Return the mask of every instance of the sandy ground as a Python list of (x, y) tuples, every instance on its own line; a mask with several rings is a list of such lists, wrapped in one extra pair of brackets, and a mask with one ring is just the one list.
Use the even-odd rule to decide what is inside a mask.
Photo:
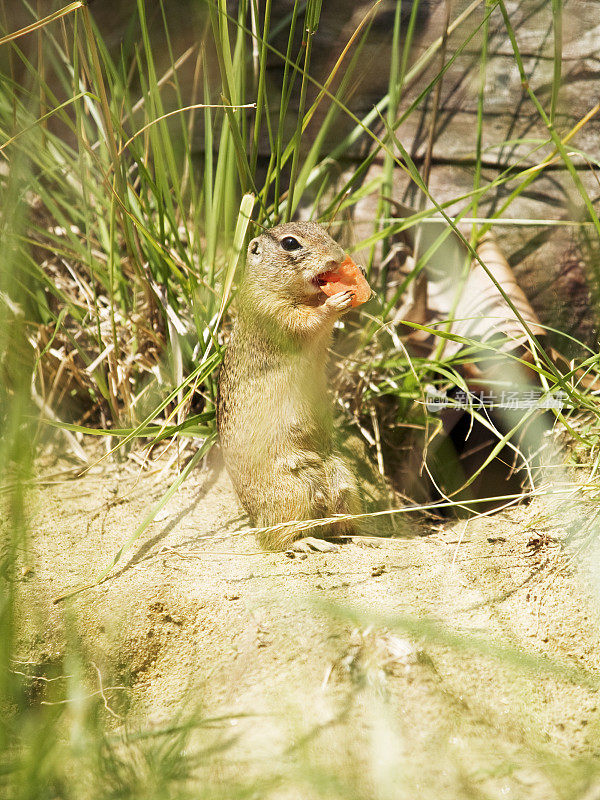
[[(292, 559), (259, 551), (216, 454), (186, 482), (143, 536), (123, 556), (107, 581), (67, 602), (53, 604), (53, 598), (99, 574), (166, 489), (176, 473), (141, 470), (133, 461), (98, 466), (78, 479), (55, 478), (30, 492), (32, 548), (24, 557), (23, 588), (28, 601), (22, 644), (24, 658), (44, 665), (64, 652), (64, 628), (74, 616), (86, 657), (100, 669), (104, 686), (127, 686), (106, 692), (114, 728), (174, 724), (196, 714), (225, 718), (197, 734), (189, 747), (228, 744), (205, 761), (211, 780), (247, 785), (255, 780), (268, 780), (259, 796), (281, 798), (344, 797), (387, 798), (452, 797), (600, 797), (587, 767), (600, 755), (600, 720), (598, 688), (548, 671), (550, 661), (571, 672), (581, 668), (600, 675), (600, 621), (583, 573), (552, 534), (551, 521), (541, 501), (470, 522), (421, 523), (421, 536), (345, 544), (339, 553)], [(540, 659), (540, 663), (512, 663), (484, 650), (507, 647), (513, 660)]]

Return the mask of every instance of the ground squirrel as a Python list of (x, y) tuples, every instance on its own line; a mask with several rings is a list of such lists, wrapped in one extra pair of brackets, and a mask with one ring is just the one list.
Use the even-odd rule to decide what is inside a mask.
[[(354, 294), (351, 289), (327, 296), (321, 290), (318, 277), (338, 267), (346, 257), (341, 247), (316, 222), (287, 223), (265, 231), (249, 243), (245, 273), (238, 295), (238, 314), (220, 372), (217, 405), (217, 423), (225, 464), (242, 503), (256, 526), (265, 527), (288, 521), (322, 518), (337, 514), (360, 514), (363, 508), (357, 476), (335, 443), (332, 406), (328, 391), (326, 372), (328, 349), (335, 321), (351, 307)], [(356, 531), (352, 521), (341, 521), (299, 532), (286, 527), (259, 536), (260, 543), (270, 550), (334, 550), (338, 547), (322, 538), (347, 535)]]

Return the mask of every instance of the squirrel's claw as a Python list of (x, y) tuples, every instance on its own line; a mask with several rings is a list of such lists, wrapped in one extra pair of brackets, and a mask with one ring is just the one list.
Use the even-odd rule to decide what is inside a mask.
[(351, 306), (354, 295), (353, 290), (345, 290), (328, 297), (324, 304), (327, 308), (338, 313), (348, 310)]
[(314, 537), (306, 537), (295, 541), (288, 547), (284, 554), (291, 558), (296, 557), (298, 553), (303, 553), (307, 554), (313, 552), (328, 553), (337, 552), (341, 549), (338, 544)]

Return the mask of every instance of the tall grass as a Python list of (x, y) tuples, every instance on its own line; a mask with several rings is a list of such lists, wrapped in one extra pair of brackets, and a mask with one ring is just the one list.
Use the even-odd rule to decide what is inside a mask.
[[(290, 33), (286, 53), (279, 53), (270, 42), (268, 6), (261, 31), (252, 28), (246, 3), (239, 4), (237, 17), (230, 16), (224, 4), (208, 3), (207, 36), (180, 59), (172, 52), (164, 7), (163, 18), (171, 65), (166, 75), (157, 75), (144, 3), (138, 5), (139, 47), (114, 61), (97, 34), (88, 8), (76, 9), (59, 25), (48, 23), (37, 31), (46, 60), (61, 81), (51, 86), (19, 47), (23, 36), (6, 45), (28, 77), (26, 90), (8, 75), (0, 109), (4, 139), (2, 153), (9, 163), (21, 152), (31, 155), (31, 191), (35, 201), (26, 232), (19, 239), (20, 256), (26, 267), (30, 336), (37, 350), (35, 391), (38, 404), (62, 421), (81, 425), (87, 419), (121, 435), (128, 425), (137, 437), (163, 412), (155, 396), (178, 386), (176, 405), (169, 401), (165, 423), (187, 421), (181, 435), (204, 436), (212, 429), (215, 361), (201, 384), (189, 378), (191, 366), (221, 344), (223, 299), (235, 275), (227, 250), (242, 212), (240, 201), (248, 193), (255, 197), (257, 222), (264, 224), (291, 218), (302, 200), (305, 215), (328, 218), (336, 208), (347, 215), (366, 192), (380, 192), (380, 218), (389, 219), (388, 197), (395, 167), (407, 172), (427, 197), (419, 172), (393, 133), (441, 83), (444, 73), (483, 25), (485, 43), (493, 3), (407, 109), (397, 114), (404, 86), (416, 82), (444, 43), (434, 42), (410, 70), (407, 59), (418, 7), (415, 2), (400, 60), (392, 60), (389, 92), (376, 109), (387, 114), (383, 136), (374, 132), (377, 114), (360, 119), (345, 104), (378, 3), (359, 23), (350, 47), (323, 86), (310, 73), (312, 37), (318, 26), (319, 4), (295, 5), (286, 21)], [(470, 208), (476, 213), (480, 200), (509, 180), (515, 189), (493, 218), (497, 218), (552, 159), (546, 159), (537, 169), (509, 170), (482, 186), (476, 177)], [(362, 135), (373, 147), (340, 187), (331, 162)], [(369, 245), (372, 257), (397, 233), (432, 214), (429, 210), (392, 225), (374, 221), (373, 235), (355, 246)], [(596, 225), (594, 208), (561, 141), (541, 108), (549, 139), (569, 170)], [(267, 93), (266, 63), (275, 56), (285, 63), (279, 103)], [(192, 103), (185, 106), (179, 72), (183, 62), (196, 60)], [(340, 115), (349, 116), (354, 126), (332, 152), (323, 152), (323, 143), (333, 134)], [(190, 134), (196, 113), (202, 113), (204, 146), (200, 163), (193, 158)], [(385, 155), (381, 179), (359, 188), (369, 166), (380, 151)], [(265, 169), (257, 170), (259, 143), (268, 144), (269, 159)], [(383, 323), (407, 285), (406, 281), (385, 306)], [(386, 268), (372, 275), (376, 288), (385, 293)], [(318, 131), (310, 131), (318, 106), (327, 106)], [(162, 98), (168, 85), (177, 107), (167, 112)], [(395, 14), (393, 40), (397, 48), (400, 37), (400, 14)], [(300, 106), (293, 125), (289, 101), (295, 95)], [(477, 122), (479, 143), (483, 121), (481, 104)], [(427, 260), (421, 257), (410, 282)], [(443, 213), (443, 206), (430, 197), (434, 208)], [(308, 32), (297, 42), (299, 29)]]
[[(587, 122), (585, 118), (568, 131), (557, 131), (556, 112), (561, 76), (561, 1), (553, 0), (554, 38), (553, 84), (547, 109), (529, 84), (510, 14), (503, 2), (473, 3), (447, 25), (447, 34), (411, 60), (420, 4), (415, 0), (405, 31), (400, 3), (393, 14), (388, 91), (362, 118), (351, 103), (362, 55), (381, 4), (376, 2), (357, 22), (328, 77), (318, 82), (311, 67), (321, 12), (320, 0), (297, 1), (274, 30), (272, 3), (210, 1), (197, 8), (203, 37), (183, 54), (175, 51), (168, 28), (169, 3), (159, 2), (169, 66), (159, 72), (146, 2), (138, 0), (133, 34), (118, 53), (110, 51), (94, 24), (93, 6), (74, 2), (43, 22), (20, 32), (11, 27), (10, 3), (3, 7), (0, 45), (8, 54), (0, 91), (0, 181), (2, 185), (0, 287), (0, 469), (5, 492), (0, 599), (0, 786), (6, 797), (266, 797), (281, 775), (240, 786), (207, 782), (202, 790), (188, 780), (198, 765), (187, 752), (188, 731), (206, 722), (201, 714), (182, 721), (180, 729), (117, 740), (103, 721), (103, 699), (95, 690), (79, 647), (75, 620), (64, 660), (49, 667), (44, 699), (71, 698), (70, 704), (54, 706), (32, 701), (32, 683), (16, 669), (15, 604), (20, 600), (16, 576), (28, 543), (24, 493), (35, 455), (53, 430), (76, 460), (90, 458), (82, 443), (84, 434), (104, 437), (108, 449), (180, 446), (183, 472), (99, 577), (105, 576), (213, 444), (215, 383), (245, 244), (257, 225), (271, 225), (301, 215), (328, 222), (352, 217), (355, 207), (370, 193), (379, 198), (371, 232), (351, 247), (370, 253), (370, 279), (382, 300), (369, 308), (365, 327), (351, 319), (344, 324), (356, 348), (344, 363), (352, 378), (339, 381), (340, 408), (375, 442), (374, 420), (393, 403), (394, 424), (406, 421), (428, 434), (439, 425), (422, 403), (426, 387), (464, 386), (460, 364), (481, 358), (481, 347), (467, 339), (458, 357), (409, 358), (393, 323), (397, 303), (449, 236), (456, 234), (474, 259), (477, 238), (509, 211), (512, 203), (550, 166), (561, 162), (585, 208), (593, 235), (600, 234), (598, 215), (566, 145)], [(473, 191), (440, 202), (398, 135), (398, 128), (433, 99), (451, 65), (480, 37), (480, 88), (475, 138)], [(489, 23), (500, 16), (529, 100), (548, 132), (522, 159), (486, 182), (482, 177), (482, 138)], [(573, 409), (557, 415), (586, 448), (597, 434), (597, 398), (581, 386), (576, 368), (561, 372), (533, 335), (537, 359), (532, 368), (551, 389), (565, 390)], [(400, 233), (438, 214), (448, 226), (426, 252), (417, 252), (413, 271), (391, 292), (385, 260)], [(389, 198), (399, 174), (416, 185), (422, 198), (417, 214), (393, 220)], [(456, 222), (479, 215), (483, 200), (505, 186), (507, 199), (465, 239)], [(335, 771), (330, 775), (312, 775), (312, 790), (328, 797)], [(348, 172), (339, 165), (357, 143), (365, 144)], [(597, 356), (589, 351), (581, 362), (583, 371), (596, 372)], [(179, 74), (193, 63), (192, 92), (185, 89)], [(281, 83), (273, 88), (268, 64), (282, 65)], [(335, 796), (365, 796), (359, 784), (347, 795), (342, 780)], [(289, 32), (284, 53), (273, 44), (281, 30)], [(581, 773), (596, 775), (598, 767), (582, 758)], [(509, 434), (498, 434), (497, 452), (510, 440)], [(382, 156), (384, 166), (374, 178), (371, 168)], [(459, 203), (463, 210), (450, 218), (446, 209)], [(418, 86), (416, 99), (407, 101), (407, 88)], [(573, 418), (584, 413), (585, 425), (572, 426)], [(451, 340), (451, 333), (420, 327)], [(429, 120), (433, 143), (438, 119)], [(32, 21), (37, 13), (23, 2)]]

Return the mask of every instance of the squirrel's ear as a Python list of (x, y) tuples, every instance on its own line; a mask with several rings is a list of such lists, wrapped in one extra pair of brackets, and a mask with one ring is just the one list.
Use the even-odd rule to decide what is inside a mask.
[(260, 247), (259, 238), (255, 238), (250, 242), (248, 250), (250, 254), (258, 254), (260, 250)]

